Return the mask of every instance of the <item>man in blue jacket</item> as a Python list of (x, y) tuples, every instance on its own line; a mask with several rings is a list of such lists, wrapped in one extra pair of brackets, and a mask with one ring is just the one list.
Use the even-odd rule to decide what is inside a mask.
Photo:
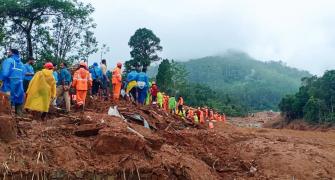
[(19, 51), (16, 49), (9, 49), (11, 50), (7, 51), (8, 58), (3, 61), (2, 66), (2, 70), (1, 74), (3, 82), (3, 84), (1, 88), (1, 91), (6, 93), (10, 92), (10, 98), (12, 106), (15, 106), (15, 114), (20, 116), (22, 115), (22, 111), (24, 100), (24, 96), (23, 81), (26, 71), (25, 73), (25, 68), (23, 64), (19, 55)]
[[(59, 75), (59, 77), (57, 87), (57, 96), (58, 100), (62, 100), (60, 99), (64, 98), (66, 108), (66, 112), (68, 113), (70, 112), (71, 100), (69, 92), (72, 82), (72, 77), (68, 69), (67, 68), (67, 64), (64, 62), (60, 64), (61, 69)], [(57, 101), (60, 102), (62, 101)]]
[(33, 57), (29, 57), (27, 62), (28, 63), (24, 64), (25, 70), (26, 71), (23, 83), (24, 88), (24, 92), (26, 92), (28, 88), (28, 86), (35, 73), (34, 72), (33, 66), (35, 62), (35, 59)]
[(137, 83), (138, 99), (138, 103), (140, 104), (144, 104), (146, 98), (149, 85), (149, 79), (146, 73), (146, 67), (143, 67), (142, 72), (138, 73), (137, 79)]
[(100, 69), (98, 63), (95, 62), (93, 65), (93, 66), (89, 71), (91, 74), (93, 81), (92, 91), (92, 95), (96, 95), (99, 91), (99, 90), (102, 86), (102, 82), (103, 76), (101, 69), (101, 67)]

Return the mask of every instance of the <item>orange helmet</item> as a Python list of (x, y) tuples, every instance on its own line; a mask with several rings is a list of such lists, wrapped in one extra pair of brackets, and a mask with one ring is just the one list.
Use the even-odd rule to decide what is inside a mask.
[(122, 67), (122, 63), (120, 62), (118, 62), (117, 65), (117, 67), (121, 68)]
[(50, 70), (54, 68), (53, 64), (50, 62), (46, 62), (48, 63), (45, 63), (44, 67), (45, 69), (49, 69)]

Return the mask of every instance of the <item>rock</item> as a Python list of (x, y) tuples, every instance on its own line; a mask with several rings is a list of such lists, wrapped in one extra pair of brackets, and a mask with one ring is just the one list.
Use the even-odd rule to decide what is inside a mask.
[(250, 169), (250, 173), (255, 173), (257, 170), (258, 169), (253, 166), (251, 166)]

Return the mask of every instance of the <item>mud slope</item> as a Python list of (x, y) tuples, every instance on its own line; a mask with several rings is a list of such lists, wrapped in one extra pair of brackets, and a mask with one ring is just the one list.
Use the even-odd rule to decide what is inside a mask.
[[(66, 115), (53, 111), (45, 123), (27, 118), (15, 119), (3, 113), (1, 115), (0, 171), (6, 179), (125, 179), (249, 179), (330, 179), (335, 177), (335, 133), (331, 131), (325, 132), (316, 132), (285, 130), (240, 128), (229, 123), (217, 122), (214, 129), (207, 129), (206, 125), (197, 126), (192, 123), (151, 107), (141, 107), (125, 102), (120, 102), (117, 107), (125, 119), (106, 115), (111, 103), (96, 101), (89, 102), (88, 109), (84, 114), (79, 112)], [(149, 123), (150, 129), (144, 127), (142, 121), (136, 121), (136, 115), (139, 115)]]

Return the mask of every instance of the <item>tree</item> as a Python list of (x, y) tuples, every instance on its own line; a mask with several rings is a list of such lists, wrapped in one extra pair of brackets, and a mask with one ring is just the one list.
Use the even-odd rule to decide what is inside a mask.
[(172, 84), (173, 73), (172, 69), (171, 64), (168, 59), (164, 59), (160, 64), (158, 68), (158, 72), (156, 76), (156, 79), (157, 85), (161, 88), (159, 89), (165, 92), (169, 92), (171, 88), (173, 83)]
[(82, 58), (86, 59), (88, 62), (88, 59), (89, 55), (97, 52), (98, 50), (97, 45), (98, 45), (96, 40), (94, 36), (93, 37), (93, 32), (89, 31), (86, 31), (83, 37), (83, 39), (81, 43), (80, 42), (79, 56)]
[(171, 67), (173, 76), (172, 77), (172, 81), (173, 85), (172, 88), (176, 90), (176, 94), (184, 88), (185, 88), (185, 85), (188, 84), (187, 78), (189, 73), (188, 72), (185, 67), (182, 63), (176, 62), (172, 60)]
[(100, 49), (100, 55), (101, 61), (103, 59), (103, 55), (107, 54), (110, 50), (110, 46), (109, 48), (106, 44), (102, 44), (101, 48)]
[[(28, 56), (33, 56), (37, 58), (47, 58), (53, 60), (57, 63), (75, 55), (75, 53), (69, 54), (71, 52), (75, 49), (79, 49), (80, 39), (84, 39), (84, 36), (88, 34), (95, 25), (90, 17), (94, 9), (90, 4), (86, 5), (76, 0), (0, 0), (0, 17), (5, 20), (7, 28), (6, 33), (12, 39), (8, 39), (7, 43), (11, 46), (19, 47), (27, 50), (21, 54)], [(96, 42), (92, 42), (93, 45)]]
[(131, 37), (128, 43), (128, 44), (132, 50), (131, 50), (130, 54), (132, 58), (128, 63), (131, 66), (135, 66), (139, 65), (145, 68), (149, 66), (150, 66), (151, 62), (160, 60), (160, 58), (157, 54), (157, 51), (162, 51), (162, 46), (160, 46), (160, 39), (152, 32), (154, 31), (145, 28), (141, 28), (137, 30), (136, 30), (135, 34)]

